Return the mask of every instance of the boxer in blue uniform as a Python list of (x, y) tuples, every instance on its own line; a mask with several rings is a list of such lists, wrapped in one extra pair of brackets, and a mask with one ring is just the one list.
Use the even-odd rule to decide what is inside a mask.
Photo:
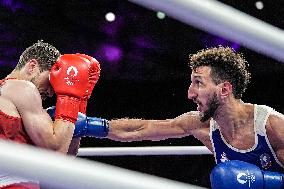
[(192, 70), (191, 77), (191, 83), (188, 90), (188, 98), (197, 104), (197, 111), (193, 111), (185, 113), (175, 118), (163, 120), (123, 119), (118, 119), (107, 121), (102, 119), (82, 117), (83, 121), (77, 121), (75, 135), (80, 136), (90, 136), (107, 137), (113, 140), (124, 141), (161, 140), (169, 138), (178, 138), (191, 135), (198, 139), (214, 154), (217, 166), (213, 171), (211, 175), (212, 188), (273, 188), (282, 187), (283, 183), (282, 174), (284, 170), (284, 116), (271, 108), (263, 105), (244, 103), (241, 98), (247, 87), (250, 80), (250, 74), (248, 70), (248, 66), (243, 56), (237, 53), (231, 48), (219, 46), (219, 47), (204, 49), (190, 56), (189, 63)]

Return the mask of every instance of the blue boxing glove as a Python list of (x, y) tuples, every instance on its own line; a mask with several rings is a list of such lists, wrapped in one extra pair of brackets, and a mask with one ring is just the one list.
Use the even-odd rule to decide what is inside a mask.
[(218, 164), (212, 171), (210, 176), (211, 184), (212, 189), (283, 189), (284, 186), (283, 181), (284, 175), (280, 173), (276, 172), (263, 171), (255, 165), (245, 162), (236, 160), (233, 160)]
[[(88, 117), (84, 114), (80, 112), (78, 114), (77, 120), (75, 124), (75, 129), (74, 131), (73, 138), (77, 137), (81, 137), (88, 136), (100, 138), (106, 137), (108, 135), (109, 127), (108, 121), (105, 119), (98, 118), (94, 117)], [(55, 110), (55, 106), (53, 106), (46, 109), (47, 113), (49, 114), (51, 118), (54, 118)]]
[(88, 117), (84, 114), (80, 112), (79, 111), (77, 121), (75, 124), (75, 128), (74, 132), (73, 137), (81, 137), (88, 136), (100, 138), (105, 137), (108, 135), (109, 127), (108, 121), (105, 119), (103, 119), (95, 117)]

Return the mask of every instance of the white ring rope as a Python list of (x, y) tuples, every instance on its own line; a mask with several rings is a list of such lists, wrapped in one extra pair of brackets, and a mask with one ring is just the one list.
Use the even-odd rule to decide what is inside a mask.
[(262, 21), (215, 0), (160, 0), (130, 0), (130, 1), (144, 6), (150, 9), (153, 9), (164, 12), (170, 16), (178, 20), (214, 34), (222, 36), (230, 40), (238, 42), (243, 45), (256, 51), (272, 57), (283, 62), (284, 62), (284, 34), (283, 30), (268, 24)]
[(199, 155), (212, 154), (208, 148), (204, 146), (155, 146), (151, 147), (109, 147), (103, 148), (105, 147), (87, 148), (80, 148), (78, 154), (78, 156), (130, 156), (135, 155), (133, 156), (160, 155)]
[(93, 188), (102, 189), (151, 189), (189, 189), (202, 188), (200, 187), (186, 184), (170, 180), (136, 172), (100, 163), (67, 156), (51, 151), (44, 150), (26, 145), (18, 144), (0, 140), (0, 172), (22, 177), (29, 179), (41, 181), (40, 183), (51, 188), (74, 189), (82, 188), (83, 189), (95, 189)]

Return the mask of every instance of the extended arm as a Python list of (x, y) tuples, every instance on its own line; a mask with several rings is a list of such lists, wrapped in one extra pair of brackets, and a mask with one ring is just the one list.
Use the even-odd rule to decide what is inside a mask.
[[(202, 123), (199, 119), (199, 115), (195, 112), (188, 112), (177, 117), (173, 119), (159, 120), (154, 120), (132, 119), (121, 119), (113, 120), (109, 121), (110, 127), (108, 137), (113, 140), (124, 141), (131, 141), (152, 140), (154, 141), (159, 140), (163, 140), (169, 138), (178, 138), (190, 135), (195, 135), (199, 140), (199, 134), (202, 129), (209, 127), (208, 123)], [(204, 133), (208, 136), (209, 137), (208, 133)]]
[[(88, 117), (84, 114), (78, 112), (78, 116), (74, 133), (74, 137), (90, 136), (97, 137), (106, 137), (113, 140), (124, 141), (129, 141), (152, 140), (160, 140), (173, 137), (180, 137), (184, 136), (189, 135), (188, 131), (182, 126), (184, 126), (183, 122), (185, 122), (189, 113), (180, 116), (174, 119), (160, 120), (154, 120), (132, 119), (120, 119), (112, 120), (108, 121), (105, 119), (94, 117)], [(55, 111), (55, 107), (51, 107), (46, 110), (52, 118)], [(191, 125), (189, 121), (187, 126)], [(191, 120), (191, 118), (188, 119)]]
[(185, 136), (189, 134), (188, 130), (182, 124), (178, 122), (180, 121), (175, 119), (159, 120), (153, 120), (133, 119), (118, 119), (109, 121), (110, 127), (109, 133), (107, 137), (112, 140), (125, 141), (134, 141), (151, 140), (155, 141), (156, 140), (161, 140), (174, 137), (176, 138)]
[[(117, 119), (109, 121), (105, 119), (94, 117), (88, 117), (84, 114), (78, 112), (78, 116), (74, 133), (73, 137), (81, 137), (88, 136), (100, 138), (106, 137), (113, 140), (122, 141), (135, 141), (150, 140), (154, 141), (161, 140), (169, 138), (179, 138), (185, 136), (192, 135), (199, 140), (213, 152), (212, 149), (209, 132), (209, 122), (203, 123), (199, 121), (199, 116), (194, 112), (188, 112), (174, 119), (158, 120), (129, 119)], [(51, 117), (53, 116), (55, 107), (52, 107), (47, 110)]]

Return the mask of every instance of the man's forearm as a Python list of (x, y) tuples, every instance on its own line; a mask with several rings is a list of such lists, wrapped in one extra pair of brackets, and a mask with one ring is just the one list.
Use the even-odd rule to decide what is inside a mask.
[(144, 130), (149, 122), (149, 121), (141, 119), (131, 119), (123, 118), (125, 119), (120, 119), (110, 120), (109, 123), (109, 132), (107, 138), (114, 140), (121, 141), (138, 141), (142, 140), (141, 137), (142, 137), (144, 132), (141, 130)]

